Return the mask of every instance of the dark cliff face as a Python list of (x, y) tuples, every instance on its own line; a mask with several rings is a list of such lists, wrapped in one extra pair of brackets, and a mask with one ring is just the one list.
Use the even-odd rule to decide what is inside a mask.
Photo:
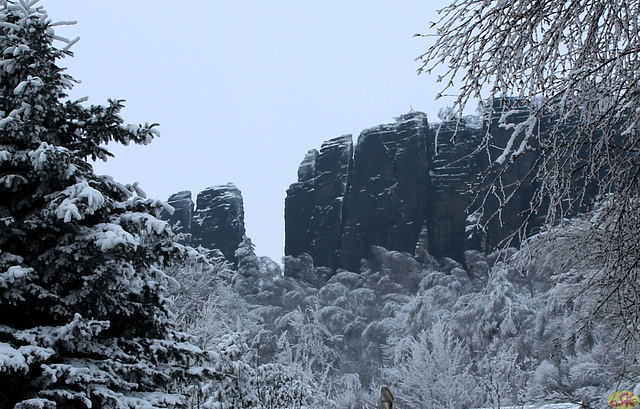
[[(494, 100), (492, 122), (483, 122), (480, 137), (490, 131), (492, 138), (492, 146), (474, 158), (476, 168), (479, 172), (485, 172), (486, 179), (491, 181), (500, 176), (504, 188), (487, 195), (480, 185), (478, 200), (470, 206), (469, 212), (473, 213), (483, 202), (485, 210), (483, 220), (489, 219), (483, 232), (473, 229), (467, 232), (466, 247), (487, 252), (505, 244), (517, 246), (519, 237), (510, 237), (520, 229), (527, 218), (527, 235), (533, 230), (541, 226), (543, 222), (545, 209), (538, 213), (527, 216), (532, 204), (533, 195), (538, 187), (538, 181), (534, 178), (540, 151), (529, 149), (519, 156), (517, 162), (506, 169), (498, 162), (510, 140), (514, 130), (500, 125), (498, 117), (508, 111), (508, 122), (523, 124), (529, 117), (529, 104), (517, 99)], [(520, 145), (524, 137), (522, 132), (510, 143), (515, 151)], [(543, 134), (549, 130), (535, 123), (536, 130)], [(506, 196), (511, 197), (507, 206), (500, 205)], [(535, 143), (531, 139), (528, 143)]]
[(240, 191), (232, 182), (225, 185), (210, 187), (198, 194), (195, 211), (190, 191), (180, 192), (170, 196), (168, 203), (176, 209), (173, 215), (163, 214), (163, 218), (171, 223), (177, 233), (182, 233), (181, 241), (186, 244), (203, 247), (207, 249), (219, 249), (227, 260), (236, 262), (235, 253), (245, 234), (243, 199)]
[(429, 199), (425, 204), (427, 209), (425, 221), (429, 243), (428, 252), (435, 257), (449, 257), (459, 261), (464, 260), (464, 252), (467, 248), (465, 233), (467, 215), (467, 209), (475, 197), (471, 192), (471, 186), (477, 182), (481, 171), (478, 156), (472, 154), (477, 146), (483, 133), (480, 129), (469, 127), (464, 123), (445, 122), (434, 125), (429, 143), (430, 163), (429, 167), (430, 181), (430, 192)]
[(380, 126), (363, 131), (359, 138), (355, 151), (353, 168), (349, 176), (348, 190), (344, 202), (343, 232), (340, 253), (340, 265), (331, 265), (357, 271), (362, 258), (370, 258), (371, 245), (381, 245), (390, 250), (413, 252), (425, 218), (425, 204), (428, 199), (428, 188), (429, 184), (427, 143), (429, 132), (425, 115), (421, 113), (413, 113), (399, 118), (396, 123)]
[[(512, 130), (499, 127), (497, 122), (469, 125), (462, 123), (446, 122), (430, 127), (424, 113), (413, 112), (396, 119), (395, 123), (380, 126), (363, 131), (351, 157), (352, 146), (342, 137), (326, 142), (320, 152), (310, 150), (298, 170), (298, 182), (290, 186), (285, 203), (286, 255), (296, 256), (305, 253), (311, 255), (315, 265), (357, 271), (363, 258), (370, 259), (372, 246), (382, 246), (389, 250), (408, 252), (424, 258), (426, 252), (438, 258), (449, 257), (462, 262), (467, 249), (489, 251), (520, 226), (523, 220), (522, 212), (528, 208), (535, 186), (533, 178), (529, 177), (514, 196), (513, 203), (502, 211), (502, 223), (493, 220), (483, 232), (467, 231), (469, 211), (475, 209), (473, 188), (480, 182), (480, 175), (490, 166), (485, 152), (473, 154), (484, 136), (490, 130), (498, 147), (507, 143)], [(503, 175), (507, 182), (521, 178), (535, 165), (536, 153), (532, 153)], [(523, 121), (528, 113), (521, 108), (512, 119)], [(486, 201), (489, 215), (498, 207), (498, 202)]]
[(363, 132), (354, 151), (350, 136), (339, 137), (325, 142), (320, 151), (310, 151), (301, 164), (298, 173), (298, 181), (289, 188), (285, 202), (285, 225), (286, 231), (285, 254), (295, 256), (306, 253), (313, 257), (315, 265), (357, 270), (363, 257), (368, 257), (372, 245), (382, 245), (392, 250), (413, 252), (425, 218), (424, 204), (428, 196), (428, 161), (427, 143), (429, 130), (424, 113), (412, 113), (398, 118), (396, 123), (372, 128)]
[(336, 266), (340, 264), (340, 247), (342, 238), (343, 212), (344, 197), (347, 190), (348, 177), (352, 165), (353, 147), (351, 135), (346, 135), (324, 142), (319, 152), (313, 149), (307, 153), (298, 170), (298, 182), (291, 185), (287, 192), (285, 203), (285, 225), (288, 226), (285, 245), (285, 254), (290, 255), (311, 254), (316, 264), (323, 266)]
[(191, 241), (191, 232), (194, 203), (192, 200), (192, 195), (190, 191), (181, 191), (170, 196), (166, 202), (174, 208), (174, 213), (171, 215), (163, 213), (162, 218), (168, 221), (174, 228), (174, 232), (181, 234), (181, 241), (189, 245)]
[(235, 261), (235, 253), (245, 233), (243, 199), (240, 190), (232, 182), (226, 185), (210, 187), (198, 194), (192, 225), (192, 242), (194, 246), (200, 246), (210, 249), (220, 249), (226, 259)]

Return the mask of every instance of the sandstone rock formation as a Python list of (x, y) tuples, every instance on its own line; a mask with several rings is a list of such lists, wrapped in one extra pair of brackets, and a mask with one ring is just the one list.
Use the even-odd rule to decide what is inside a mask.
[(190, 191), (181, 191), (170, 196), (166, 202), (174, 208), (174, 213), (171, 215), (163, 212), (162, 217), (168, 221), (173, 227), (175, 232), (180, 234), (180, 241), (186, 244), (191, 244), (191, 232), (194, 203), (192, 199), (192, 195)]
[(225, 185), (209, 187), (198, 194), (195, 210), (190, 191), (183, 191), (170, 196), (168, 203), (174, 207), (175, 211), (173, 215), (163, 214), (162, 217), (173, 225), (177, 233), (181, 234), (181, 242), (195, 246), (201, 246), (207, 249), (219, 249), (227, 260), (236, 262), (235, 253), (245, 234), (243, 199), (240, 191), (232, 182)]
[[(473, 124), (446, 122), (430, 127), (423, 112), (411, 112), (398, 118), (395, 122), (362, 131), (354, 150), (349, 136), (332, 139), (324, 143), (320, 151), (310, 150), (298, 169), (298, 181), (289, 188), (285, 202), (285, 255), (295, 256), (306, 253), (312, 256), (315, 265), (358, 271), (362, 258), (371, 258), (371, 246), (381, 246), (389, 250), (408, 252), (423, 258), (425, 251), (436, 258), (447, 257), (463, 262), (465, 249), (490, 250), (522, 224), (522, 212), (528, 207), (536, 184), (532, 177), (526, 178), (510, 206), (502, 212), (502, 222), (492, 222), (486, 231), (466, 231), (469, 209), (473, 210), (475, 196), (471, 189), (490, 165), (484, 154), (473, 154), (484, 134), (490, 130), (498, 145), (507, 141), (511, 131), (498, 126), (497, 122)], [(534, 165), (535, 153), (505, 174), (506, 180), (520, 178)], [(489, 213), (499, 205), (489, 200), (487, 204)], [(526, 110), (515, 112), (517, 119), (526, 115)]]
[[(411, 252), (415, 249), (417, 238), (424, 224), (429, 183), (429, 163), (427, 143), (430, 134), (425, 115), (421, 113), (412, 113), (398, 118), (396, 123), (380, 126), (363, 131), (360, 136), (355, 150), (353, 167), (347, 178), (349, 182), (344, 202), (344, 216), (342, 220), (342, 237), (339, 250), (341, 263), (328, 265), (335, 268), (340, 267), (358, 271), (361, 258), (369, 258), (371, 245), (380, 245), (391, 250), (407, 251)], [(311, 257), (317, 258), (310, 251)]]
[[(363, 259), (372, 258), (372, 246), (414, 254), (420, 260), (448, 257), (464, 263), (464, 250), (473, 249), (489, 252), (521, 226), (537, 183), (530, 170), (535, 167), (537, 152), (529, 152), (519, 159), (518, 164), (502, 175), (507, 184), (522, 180), (508, 207), (501, 208), (497, 199), (490, 194), (484, 201), (488, 215), (500, 208), (501, 218), (490, 221), (484, 231), (469, 229), (468, 215), (478, 206), (474, 190), (484, 172), (488, 169), (510, 137), (512, 130), (499, 126), (497, 119), (488, 124), (478, 117), (473, 123), (446, 121), (430, 126), (424, 113), (412, 112), (396, 118), (395, 122), (363, 130), (355, 147), (350, 134), (325, 141), (319, 150), (309, 150), (298, 169), (298, 180), (289, 187), (285, 201), (285, 256), (311, 255), (315, 267), (342, 268), (357, 272)], [(245, 233), (242, 195), (234, 184), (210, 187), (198, 195), (195, 210), (190, 191), (173, 194), (168, 201), (176, 210), (172, 216), (164, 215), (182, 235), (180, 240), (191, 245), (220, 250), (228, 260), (237, 262), (234, 255)], [(526, 106), (509, 107), (513, 120), (524, 121), (528, 115)], [(487, 131), (491, 133), (495, 145), (479, 153), (475, 151)], [(532, 219), (530, 227), (540, 226), (539, 220)], [(499, 103), (492, 108), (498, 113), (503, 107)], [(500, 167), (494, 167), (493, 172), (501, 172)]]
[(298, 170), (298, 182), (291, 185), (287, 192), (285, 204), (285, 225), (289, 226), (285, 248), (285, 254), (299, 255), (303, 253), (315, 254), (316, 264), (324, 266), (340, 265), (340, 248), (342, 236), (344, 198), (347, 191), (348, 176), (352, 165), (353, 149), (351, 135), (346, 135), (324, 142), (319, 152), (314, 149), (308, 152)]
[(232, 182), (225, 185), (209, 187), (198, 194), (192, 224), (192, 245), (212, 249), (220, 249), (226, 259), (235, 261), (235, 252), (238, 248), (245, 233), (243, 199), (240, 191)]

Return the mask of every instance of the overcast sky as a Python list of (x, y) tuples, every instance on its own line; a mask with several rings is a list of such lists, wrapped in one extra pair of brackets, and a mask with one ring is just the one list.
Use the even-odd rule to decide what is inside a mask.
[(428, 39), (413, 37), (414, 32), (428, 32), (429, 22), (437, 18), (435, 10), (445, 5), (448, 0), (343, 0), (339, 1), (271, 0), (195, 0), (182, 2), (159, 0), (40, 0), (54, 21), (77, 20), (76, 26), (56, 28), (57, 34), (70, 38), (80, 36), (82, 40), (72, 48), (76, 56), (61, 63), (73, 77), (83, 82), (71, 93), (73, 98), (89, 96), (89, 103), (105, 104), (108, 97), (127, 100), (123, 116), (127, 123), (159, 122), (162, 137), (148, 146), (110, 147), (116, 157), (95, 166), (97, 173), (110, 174), (123, 184), (138, 181), (149, 196), (164, 199), (176, 191), (191, 190), (194, 197), (206, 187), (233, 182), (244, 194), (246, 232), (257, 246), (256, 253), (281, 261), (284, 244), (284, 201), (287, 187), (296, 180), (297, 167), (309, 149), (319, 149), (324, 140), (351, 133), (355, 140), (362, 129), (389, 122), (412, 107), (434, 118), (447, 101), (433, 101), (441, 87), (433, 77), (415, 74), (419, 64), (413, 60), (428, 47)]

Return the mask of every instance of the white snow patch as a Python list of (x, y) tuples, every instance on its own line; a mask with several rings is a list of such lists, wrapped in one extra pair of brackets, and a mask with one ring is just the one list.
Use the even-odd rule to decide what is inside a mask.
[(20, 266), (12, 266), (5, 272), (0, 274), (0, 288), (8, 288), (8, 284), (12, 284), (17, 280), (25, 277), (33, 271), (33, 269)]
[(86, 238), (95, 242), (95, 243), (103, 252), (114, 248), (119, 245), (130, 246), (134, 249), (136, 249), (138, 244), (133, 235), (124, 230), (121, 226), (110, 223), (104, 223), (94, 226), (99, 231), (93, 232)]
[(26, 373), (29, 369), (25, 358), (19, 350), (17, 350), (6, 343), (0, 343), (0, 373), (15, 372), (22, 372)]

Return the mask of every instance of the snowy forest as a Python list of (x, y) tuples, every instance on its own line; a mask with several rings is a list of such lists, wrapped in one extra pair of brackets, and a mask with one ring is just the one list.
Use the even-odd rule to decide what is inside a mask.
[[(543, 151), (538, 168), (530, 170), (542, 182), (530, 206), (532, 212), (547, 207), (546, 224), (533, 236), (523, 237), (519, 248), (502, 247), (486, 255), (469, 249), (463, 262), (434, 258), (419, 247), (413, 255), (376, 247), (356, 272), (315, 266), (310, 256), (285, 257), (280, 265), (256, 254), (250, 239), (245, 237), (233, 263), (203, 249), (180, 244), (180, 234), (159, 216), (174, 209), (161, 201), (148, 198), (138, 185), (126, 185), (94, 173), (91, 162), (109, 157), (106, 142), (148, 144), (159, 135), (157, 124), (127, 125), (121, 117), (122, 101), (112, 100), (103, 106), (68, 100), (67, 93), (76, 82), (60, 64), (77, 42), (55, 34), (59, 26), (36, 0), (1, 0), (0, 11), (0, 408), (28, 409), (77, 408), (381, 408), (380, 391), (392, 391), (395, 401), (387, 408), (479, 408), (570, 403), (587, 408), (607, 407), (607, 396), (617, 391), (632, 391), (640, 381), (637, 346), (640, 315), (637, 284), (640, 267), (638, 183), (640, 179), (638, 144), (640, 140), (638, 2), (491, 1), (463, 0), (442, 11), (437, 41), (422, 58), (427, 73), (433, 63), (448, 65), (452, 77), (464, 72), (460, 96), (448, 116), (462, 118), (466, 102), (491, 84), (489, 100), (508, 92), (536, 103), (530, 120), (518, 125), (508, 124), (508, 113), (502, 116), (503, 126), (514, 131), (506, 146), (496, 148), (488, 134), (477, 151), (489, 154), (494, 165), (478, 190), (478, 201), (495, 196), (506, 207), (518, 181), (502, 179), (503, 170), (529, 150)], [(543, 137), (535, 132), (535, 122), (552, 114), (558, 130)], [(475, 214), (476, 226), (501, 214)], [(594, 183), (598, 188), (592, 204), (583, 203)]]

